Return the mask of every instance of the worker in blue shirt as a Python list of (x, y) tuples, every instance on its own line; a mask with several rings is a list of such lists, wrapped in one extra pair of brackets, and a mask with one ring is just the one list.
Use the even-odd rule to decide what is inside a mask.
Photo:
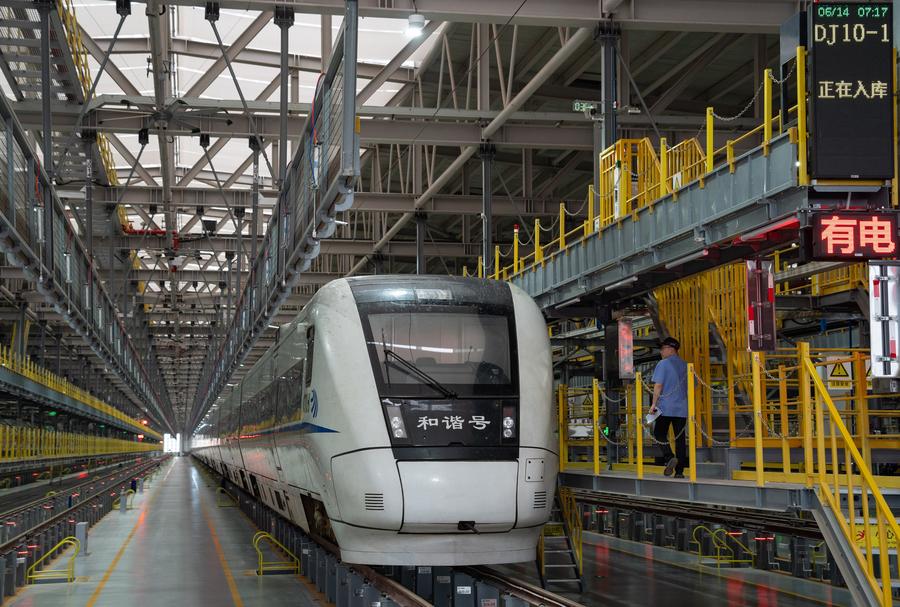
[[(668, 336), (662, 341), (660, 352), (662, 360), (656, 365), (652, 377), (654, 388), (650, 412), (656, 414), (659, 410), (659, 417), (655, 420), (654, 437), (659, 442), (665, 467), (665, 475), (683, 479), (683, 471), (687, 462), (685, 427), (688, 412), (687, 397), (687, 364), (678, 354), (680, 344), (678, 340)], [(676, 453), (673, 454), (668, 441), (668, 433), (670, 425), (675, 435)]]

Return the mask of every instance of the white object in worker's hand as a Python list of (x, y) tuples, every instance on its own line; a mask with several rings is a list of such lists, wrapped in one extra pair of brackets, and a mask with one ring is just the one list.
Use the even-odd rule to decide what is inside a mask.
[(645, 417), (645, 424), (648, 425), (652, 424), (661, 414), (661, 410), (659, 408), (655, 408), (650, 410)]

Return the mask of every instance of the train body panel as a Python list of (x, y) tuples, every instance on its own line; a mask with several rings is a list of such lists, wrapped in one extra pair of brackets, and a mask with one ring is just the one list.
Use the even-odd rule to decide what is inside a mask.
[(277, 343), (254, 366), (241, 383), (219, 399), (212, 415), (212, 436), (195, 436), (193, 452), (306, 530), (329, 537), (339, 544), (344, 561), (392, 565), (449, 565), (498, 563), (534, 560), (536, 541), (552, 505), (558, 459), (552, 438), (552, 369), (548, 336), (542, 316), (528, 296), (515, 287), (491, 281), (399, 276), (339, 280), (322, 287), (295, 320), (281, 328)]

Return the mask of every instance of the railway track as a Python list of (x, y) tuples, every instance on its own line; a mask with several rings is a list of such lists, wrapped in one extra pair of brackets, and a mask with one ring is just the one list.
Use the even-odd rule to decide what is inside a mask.
[(34, 534), (42, 527), (52, 523), (67, 512), (93, 500), (114, 488), (128, 482), (136, 475), (141, 475), (158, 465), (158, 460), (150, 457), (141, 460), (128, 467), (118, 468), (105, 474), (91, 478), (79, 484), (67, 488), (59, 492), (52, 490), (46, 495), (9, 509), (0, 514), (0, 553), (15, 547), (16, 543)]
[(521, 580), (500, 573), (488, 567), (483, 566), (479, 567), (464, 567), (459, 569), (476, 579), (488, 583), (499, 589), (503, 595), (513, 597), (528, 607), (585, 607), (583, 604)]
[(683, 518), (713, 522), (735, 527), (748, 527), (766, 531), (791, 534), (812, 539), (822, 539), (821, 531), (813, 518), (803, 518), (803, 512), (780, 512), (734, 508), (724, 509), (673, 500), (638, 498), (609, 493), (598, 492), (582, 489), (572, 489), (577, 502), (595, 505)]

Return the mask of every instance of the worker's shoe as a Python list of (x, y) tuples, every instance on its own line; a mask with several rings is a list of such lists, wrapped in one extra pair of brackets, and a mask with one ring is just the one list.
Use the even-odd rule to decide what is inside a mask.
[(678, 463), (678, 458), (673, 456), (666, 464), (664, 472), (665, 476), (672, 476)]
[(681, 479), (685, 478), (683, 473), (677, 473), (676, 475), (675, 473), (673, 478), (680, 479)]

